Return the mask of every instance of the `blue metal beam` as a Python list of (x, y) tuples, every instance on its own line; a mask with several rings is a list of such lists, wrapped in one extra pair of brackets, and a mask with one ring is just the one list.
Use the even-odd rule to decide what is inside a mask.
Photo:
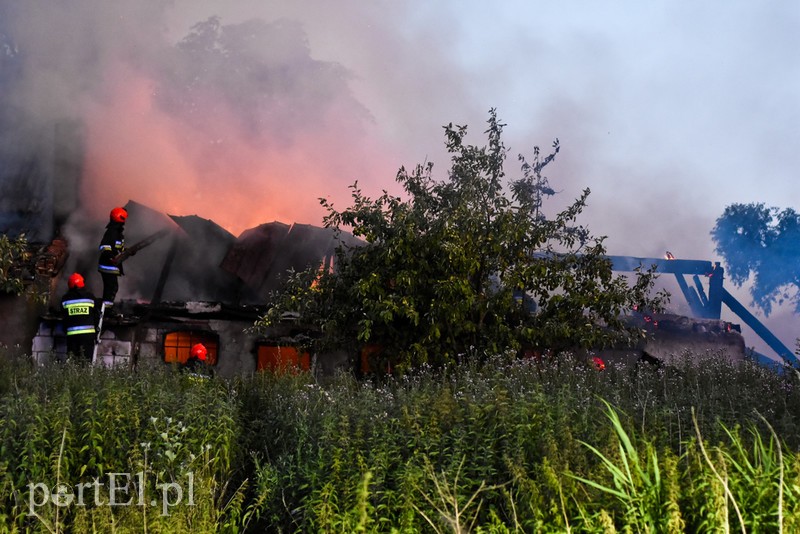
[(706, 317), (707, 312), (694, 289), (688, 286), (683, 274), (675, 273), (675, 277), (682, 292), (689, 305), (693, 315), (699, 317)]
[(709, 274), (715, 268), (711, 261), (695, 260), (669, 259), (623, 256), (606, 256), (607, 259), (611, 260), (613, 270), (621, 272), (629, 271), (633, 271), (639, 268), (646, 270), (655, 266), (658, 273), (672, 273), (705, 275)]
[(720, 288), (723, 302), (738, 316), (773, 350), (786, 362), (796, 366), (800, 363), (791, 350), (782, 343), (777, 337), (772, 334), (770, 330), (753, 315), (732, 295), (725, 288)]
[[(625, 256), (606, 256), (612, 263), (612, 269), (620, 272), (633, 271), (637, 269), (646, 270), (654, 266), (657, 273), (673, 273), (693, 313), (700, 318), (721, 319), (721, 307), (723, 303), (758, 335), (778, 356), (791, 365), (800, 366), (800, 362), (791, 350), (787, 347), (762, 323), (723, 287), (724, 271), (719, 262), (696, 260), (668, 259)], [(698, 275), (707, 276), (709, 281), (708, 295), (704, 291)], [(697, 291), (687, 285), (683, 278), (684, 274), (692, 275)]]
[(693, 275), (693, 280), (697, 290), (700, 299), (703, 306), (708, 306), (708, 298), (707, 298), (703, 287), (700, 279), (698, 275)]

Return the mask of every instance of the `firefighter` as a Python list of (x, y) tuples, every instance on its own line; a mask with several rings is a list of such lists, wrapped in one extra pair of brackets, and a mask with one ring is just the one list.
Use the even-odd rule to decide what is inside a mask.
[(63, 322), (67, 339), (67, 358), (71, 355), (78, 361), (85, 363), (91, 363), (97, 334), (96, 329), (98, 321), (98, 317), (95, 306), (95, 296), (86, 288), (83, 276), (76, 272), (68, 277), (68, 290), (64, 295), (61, 302), (65, 315)]
[(194, 377), (198, 377), (207, 378), (210, 374), (207, 364), (207, 356), (208, 352), (206, 347), (201, 343), (197, 343), (191, 348), (189, 357), (181, 369), (183, 371)]
[(124, 274), (122, 264), (114, 263), (114, 258), (124, 250), (124, 225), (128, 216), (127, 211), (121, 207), (116, 207), (110, 211), (110, 219), (103, 237), (99, 246), (100, 255), (98, 265), (98, 270), (101, 274), (103, 285), (102, 301), (107, 309), (113, 306), (119, 286), (119, 276)]

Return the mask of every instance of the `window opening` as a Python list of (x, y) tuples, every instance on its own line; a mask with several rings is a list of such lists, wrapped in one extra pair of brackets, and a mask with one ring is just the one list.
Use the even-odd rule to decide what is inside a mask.
[(310, 355), (306, 352), (300, 353), (296, 348), (288, 346), (279, 346), (275, 345), (259, 344), (257, 350), (257, 370), (267, 370), (274, 371), (301, 370), (306, 371), (310, 370)]
[(168, 363), (176, 362), (182, 364), (186, 363), (190, 355), (191, 347), (197, 343), (202, 343), (206, 348), (208, 352), (206, 361), (207, 365), (216, 365), (218, 352), (218, 337), (214, 334), (202, 331), (176, 331), (165, 334), (164, 340), (164, 361)]

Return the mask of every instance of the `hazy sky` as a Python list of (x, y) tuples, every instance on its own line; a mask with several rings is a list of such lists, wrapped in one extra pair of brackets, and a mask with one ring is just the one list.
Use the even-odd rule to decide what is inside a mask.
[[(546, 174), (559, 194), (554, 204), (567, 204), (587, 186), (593, 191), (583, 220), (595, 234), (608, 236), (609, 253), (659, 257), (668, 249), (679, 258), (718, 259), (708, 233), (727, 204), (757, 201), (780, 207), (800, 207), (796, 176), (800, 163), (800, 3), (729, 0), (724, 2), (654, 1), (643, 2), (409, 1), (142, 0), (128, 3), (97, 0), (0, 0), (0, 28), (15, 42), (22, 71), (18, 103), (42, 119), (78, 116), (88, 124), (87, 196), (97, 201), (99, 211), (132, 198), (165, 212), (211, 218), (235, 233), (270, 219), (320, 223), (319, 195), (346, 203), (347, 185), (358, 179), (370, 193), (386, 188), (397, 193), (394, 176), (398, 168), (433, 160), (435, 174), (447, 172), (442, 125), (468, 124), (473, 142), (480, 143), (490, 107), (507, 123), (505, 141), (511, 152), (507, 171), (516, 172), (516, 157), (560, 139), (561, 152)], [(793, 347), (795, 319), (778, 310), (770, 321), (785, 344)], [(186, 45), (191, 27), (216, 15), (207, 32)]]
[(713, 250), (708, 234), (716, 217), (732, 202), (760, 201), (777, 206), (796, 206), (800, 188), (793, 178), (800, 164), (800, 61), (796, 58), (800, 45), (800, 5), (788, 2), (629, 2), (329, 2), (271, 3), (260, 0), (231, 2), (189, 0), (176, 3), (169, 23), (178, 36), (205, 14), (216, 13), (228, 24), (256, 16), (269, 20), (283, 18), (300, 21), (306, 32), (312, 57), (340, 64), (350, 72), (353, 95), (371, 114), (370, 132), (396, 161), (387, 162), (388, 174), (359, 178), (390, 183), (394, 168), (431, 159), (443, 173), (446, 169), (441, 126), (450, 122), (469, 125), (479, 143), (489, 108), (495, 107), (504, 122), (512, 154), (530, 154), (533, 145), (548, 147), (557, 136), (563, 149), (548, 175), (566, 203), (584, 187), (593, 189), (587, 214), (595, 233), (608, 235), (612, 253), (660, 256), (666, 248), (680, 257), (711, 257)]

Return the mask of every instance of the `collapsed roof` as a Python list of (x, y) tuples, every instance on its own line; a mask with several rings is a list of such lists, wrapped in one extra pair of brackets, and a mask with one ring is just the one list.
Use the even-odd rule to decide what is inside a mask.
[[(131, 247), (155, 234), (160, 237), (125, 262), (125, 277), (121, 280), (119, 298), (152, 303), (185, 301), (209, 301), (235, 305), (263, 303), (271, 291), (278, 289), (287, 270), (298, 270), (331, 264), (339, 243), (353, 245), (361, 242), (351, 235), (343, 232), (337, 237), (335, 230), (306, 224), (266, 223), (244, 231), (238, 238), (212, 221), (198, 216), (171, 216), (130, 200), (125, 206), (129, 214), (125, 230), (126, 247)], [(77, 253), (90, 256), (90, 261), (77, 262), (87, 271), (95, 271), (96, 244)], [(91, 232), (97, 234), (93, 241), (99, 242), (102, 232), (97, 229)]]

